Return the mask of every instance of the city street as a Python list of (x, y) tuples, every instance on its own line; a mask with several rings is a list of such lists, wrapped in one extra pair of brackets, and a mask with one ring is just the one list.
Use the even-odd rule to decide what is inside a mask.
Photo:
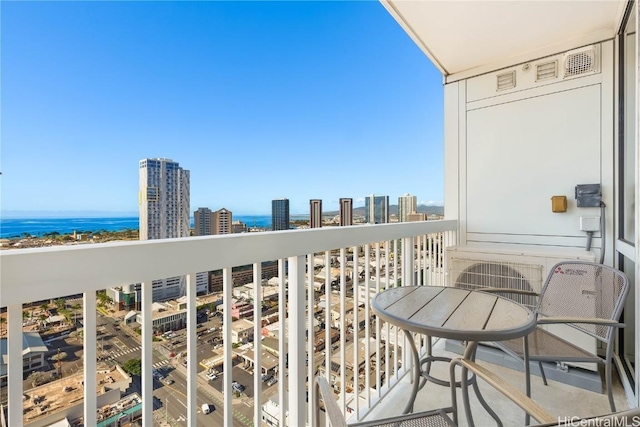
[[(186, 383), (186, 377), (178, 372), (178, 370), (170, 367), (160, 368), (160, 373), (174, 382), (170, 385), (164, 384), (154, 379), (154, 418), (157, 424), (163, 421), (173, 426), (187, 426), (186, 414), (187, 410)], [(200, 426), (223, 425), (223, 409), (221, 401), (205, 391), (199, 383), (197, 400), (198, 408), (198, 414), (196, 419), (196, 423), (190, 422), (188, 426)], [(202, 411), (202, 404), (208, 404), (212, 412), (205, 414)]]
[[(154, 342), (153, 367), (170, 381), (160, 381), (154, 377), (154, 424), (159, 425), (186, 426), (186, 370), (180, 363), (182, 359), (176, 356), (186, 350), (186, 330), (179, 330), (170, 341)], [(211, 357), (222, 342), (222, 320), (218, 317), (213, 317), (198, 325), (198, 344), (197, 348), (198, 374), (198, 413), (196, 423), (192, 422), (188, 425), (206, 426), (223, 424), (223, 372), (216, 380), (208, 381), (200, 362)], [(83, 371), (84, 350), (81, 329), (63, 337), (47, 340), (46, 365), (44, 371), (37, 371), (25, 378), (24, 389), (29, 390), (35, 386)], [(131, 359), (141, 357), (141, 348), (140, 339), (134, 329), (123, 324), (121, 318), (106, 316), (98, 310), (96, 337), (96, 351), (98, 362), (121, 365)], [(247, 426), (253, 426), (253, 401), (254, 393), (253, 374), (244, 370), (240, 364), (233, 366), (233, 379), (245, 387), (244, 391), (239, 398), (234, 397), (233, 408), (235, 423)], [(270, 386), (263, 382), (263, 402), (278, 391), (277, 384)], [(141, 392), (140, 377), (134, 376), (130, 387), (126, 393)], [(56, 362), (54, 356), (59, 353), (67, 354), (61, 362)], [(202, 404), (209, 404), (211, 412), (205, 415), (202, 410)], [(4, 388), (0, 392), (5, 401), (7, 393)], [(175, 359), (170, 356), (171, 352), (176, 355)], [(82, 325), (80, 316), (77, 324)]]

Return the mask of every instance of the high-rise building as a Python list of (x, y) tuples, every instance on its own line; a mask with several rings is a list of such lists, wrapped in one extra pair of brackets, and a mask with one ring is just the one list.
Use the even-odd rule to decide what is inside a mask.
[(388, 196), (380, 196), (370, 195), (365, 198), (365, 222), (376, 224), (389, 223), (389, 200)]
[(208, 208), (204, 208), (202, 207), (195, 211), (194, 212), (194, 235), (199, 236), (211, 235), (213, 230), (212, 225), (212, 211)]
[(310, 199), (310, 217), (309, 228), (318, 228), (322, 227), (322, 199)]
[(232, 220), (232, 212), (224, 208), (220, 209), (220, 210), (213, 212), (212, 220), (213, 226), (213, 234), (229, 234), (233, 233)]
[[(139, 161), (139, 240), (147, 240), (186, 237), (190, 236), (190, 173), (179, 166), (179, 163), (165, 158), (148, 158)], [(153, 280), (153, 299), (157, 301), (172, 299), (186, 294), (186, 278), (182, 276)]]
[(339, 212), (340, 221), (339, 224), (341, 226), (348, 226), (353, 224), (353, 198), (340, 198), (339, 205), (340, 203)]
[(288, 230), (290, 226), (289, 200), (285, 198), (272, 200), (272, 230)]
[(398, 222), (408, 222), (408, 215), (412, 213), (417, 212), (417, 197), (411, 195), (407, 193), (402, 196), (398, 197)]
[(190, 211), (190, 172), (181, 168), (178, 163), (169, 159), (159, 158), (150, 158), (139, 161), (139, 204), (140, 240), (146, 240), (183, 237), (188, 237), (190, 233), (189, 215)]

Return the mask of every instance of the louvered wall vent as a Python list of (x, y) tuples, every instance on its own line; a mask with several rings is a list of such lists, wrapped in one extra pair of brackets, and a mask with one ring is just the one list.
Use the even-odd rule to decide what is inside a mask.
[(516, 87), (516, 74), (514, 70), (510, 72), (497, 75), (497, 91), (507, 90)]
[(589, 46), (589, 47), (567, 52), (564, 57), (564, 78), (569, 78), (598, 72), (598, 52), (596, 46)]
[(538, 81), (557, 78), (558, 74), (558, 60), (547, 62), (536, 65), (536, 81)]

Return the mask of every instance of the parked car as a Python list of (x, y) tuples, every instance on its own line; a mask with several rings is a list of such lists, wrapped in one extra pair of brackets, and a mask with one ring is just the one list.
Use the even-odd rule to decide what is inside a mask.
[(232, 389), (240, 393), (243, 393), (246, 388), (246, 387), (239, 383), (235, 381), (232, 384)]
[(273, 377), (267, 381), (267, 386), (271, 386), (277, 383), (278, 382), (278, 378), (277, 377)]
[(218, 375), (216, 373), (212, 372), (211, 372), (207, 374), (207, 379), (210, 380), (214, 380), (218, 378)]
[(268, 381), (273, 378), (273, 375), (269, 374), (263, 374), (261, 378), (262, 381), (264, 382)]

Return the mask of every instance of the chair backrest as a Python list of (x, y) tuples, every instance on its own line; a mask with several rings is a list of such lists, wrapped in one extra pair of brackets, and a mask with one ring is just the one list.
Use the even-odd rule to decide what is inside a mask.
[(316, 379), (316, 404), (315, 425), (320, 425), (319, 417), (320, 415), (319, 407), (320, 409), (319, 398), (322, 398), (326, 412), (329, 418), (329, 425), (332, 427), (347, 427), (347, 424), (337, 402), (334, 397), (328, 382), (326, 378), (319, 375)]
[[(557, 264), (552, 268), (542, 289), (537, 308), (538, 314), (544, 316), (580, 318), (593, 318), (614, 320), (618, 321), (626, 298), (629, 291), (629, 282), (627, 277), (620, 271), (611, 267), (595, 263), (579, 261), (565, 261)], [(603, 341), (610, 341), (614, 328), (583, 323), (574, 323), (570, 325)]]

